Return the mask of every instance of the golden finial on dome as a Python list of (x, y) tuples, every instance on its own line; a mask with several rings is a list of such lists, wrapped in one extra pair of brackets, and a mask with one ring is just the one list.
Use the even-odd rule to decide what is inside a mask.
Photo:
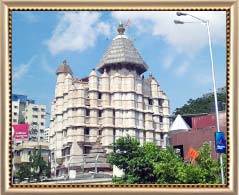
[(125, 31), (125, 28), (121, 20), (119, 24), (118, 31), (119, 35), (123, 35)]

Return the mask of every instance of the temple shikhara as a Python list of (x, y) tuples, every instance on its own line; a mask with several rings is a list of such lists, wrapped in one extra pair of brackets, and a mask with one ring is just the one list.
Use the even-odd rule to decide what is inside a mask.
[(111, 169), (106, 160), (107, 153), (112, 152), (112, 143), (119, 138), (128, 135), (137, 139), (142, 144), (145, 142), (153, 142), (160, 147), (166, 147), (167, 137), (169, 126), (169, 100), (152, 74), (149, 74), (148, 78), (144, 78), (143, 74), (148, 70), (148, 66), (134, 46), (133, 42), (124, 34), (125, 29), (122, 23), (118, 28), (118, 34), (114, 39), (100, 61), (87, 77), (81, 79), (73, 77), (73, 73), (69, 65), (66, 60), (56, 69), (56, 79), (55, 96), (52, 102), (51, 110), (50, 133), (49, 131), (50, 143), (52, 172), (59, 176), (66, 174), (73, 170), (78, 174), (85, 171), (95, 170), (96, 160), (98, 171), (107, 171)]

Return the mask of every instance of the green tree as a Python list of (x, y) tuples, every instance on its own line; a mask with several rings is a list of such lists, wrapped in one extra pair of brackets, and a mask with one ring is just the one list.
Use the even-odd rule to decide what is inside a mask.
[(124, 170), (124, 175), (120, 178), (113, 178), (113, 183), (124, 184), (136, 184), (134, 183), (143, 184), (151, 184), (155, 183), (162, 184), (181, 184), (220, 183), (220, 167), (218, 161), (213, 160), (210, 156), (211, 151), (209, 145), (205, 144), (200, 148), (199, 152), (199, 156), (196, 160), (196, 164), (185, 163), (183, 159), (174, 151), (172, 147), (168, 147), (167, 149), (160, 149), (153, 143), (146, 143), (142, 146), (140, 146), (138, 141), (128, 136), (124, 138), (120, 138), (113, 144), (114, 150), (109, 156), (108, 160), (111, 164), (116, 166)]
[[(214, 95), (212, 94), (208, 95), (210, 96), (205, 97), (201, 97), (194, 100), (193, 99), (189, 99), (185, 105), (180, 108), (176, 108), (176, 109), (174, 112), (174, 114), (189, 114), (206, 113), (211, 113), (211, 105), (214, 105)], [(218, 93), (217, 95), (218, 101), (220, 101), (225, 104), (224, 105), (223, 109), (225, 110), (226, 98), (226, 93)]]
[(31, 170), (30, 172), (31, 167), (30, 163), (22, 163), (21, 165), (20, 163), (19, 169), (16, 173), (16, 178), (19, 179), (20, 182), (24, 180), (26, 178), (28, 178), (28, 181), (30, 181), (31, 175)]
[(157, 176), (157, 183), (162, 184), (175, 184), (180, 183), (180, 181), (178, 177), (179, 174), (177, 173), (181, 170), (183, 170), (183, 162), (182, 158), (177, 155), (174, 151), (172, 147), (170, 147), (166, 150), (161, 150), (159, 153), (159, 160), (155, 165), (155, 173)]
[(177, 181), (180, 184), (201, 184), (206, 183), (204, 179), (204, 176), (202, 171), (200, 167), (195, 165), (195, 164), (184, 163), (180, 165), (177, 171), (177, 175), (176, 178), (178, 178)]
[(16, 178), (17, 178), (21, 181), (25, 180), (23, 179), (25, 178), (29, 178), (29, 180), (31, 180), (35, 179), (40, 182), (41, 176), (50, 176), (50, 164), (46, 164), (48, 163), (42, 159), (44, 158), (41, 156), (41, 147), (37, 150), (35, 147), (33, 151), (29, 158), (29, 163), (22, 163), (19, 168), (19, 169), (16, 174)]
[[(205, 181), (205, 183), (213, 184), (220, 183), (221, 181), (220, 162), (218, 161), (220, 160), (216, 161), (211, 158), (211, 148), (209, 143), (204, 143), (202, 147), (199, 150), (199, 156), (196, 161), (197, 161), (198, 165), (201, 169), (203, 173)], [(226, 159), (224, 155), (224, 173), (226, 170)]]
[(156, 183), (157, 179), (156, 175), (154, 172), (154, 167), (159, 158), (159, 147), (152, 143), (145, 143), (144, 145), (139, 147), (138, 149), (138, 153), (137, 157), (134, 158), (129, 161), (129, 169), (127, 181), (129, 183), (149, 184)]
[(30, 157), (29, 159), (31, 163), (31, 167), (32, 173), (34, 179), (37, 179), (37, 181), (40, 181), (40, 177), (44, 175), (43, 171), (46, 171), (47, 167), (47, 165), (46, 160), (45, 162), (41, 154), (42, 153), (41, 146), (37, 151), (36, 148), (34, 148), (33, 153)]
[(126, 172), (128, 172), (129, 168), (129, 161), (138, 156), (139, 154), (139, 147), (140, 143), (135, 139), (130, 137), (131, 136), (126, 136), (128, 137), (123, 137), (119, 139), (113, 144), (114, 152), (110, 153), (109, 157), (108, 158), (109, 163), (110, 163), (117, 166), (118, 168), (122, 169)]

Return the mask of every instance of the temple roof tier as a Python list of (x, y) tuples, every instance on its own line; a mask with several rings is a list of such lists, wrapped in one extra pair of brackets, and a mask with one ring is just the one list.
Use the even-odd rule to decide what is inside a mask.
[(118, 30), (119, 34), (114, 38), (111, 44), (101, 60), (97, 67), (97, 70), (102, 73), (103, 73), (105, 68), (109, 69), (110, 68), (116, 66), (114, 65), (119, 65), (135, 69), (141, 74), (146, 71), (147, 71), (148, 67), (140, 55), (136, 48), (135, 48), (133, 43), (124, 33), (125, 30), (122, 24), (120, 24)]
[(57, 75), (61, 73), (70, 73), (68, 74), (73, 75), (72, 71), (69, 65), (67, 65), (67, 61), (65, 59), (62, 64), (57, 68), (56, 73)]

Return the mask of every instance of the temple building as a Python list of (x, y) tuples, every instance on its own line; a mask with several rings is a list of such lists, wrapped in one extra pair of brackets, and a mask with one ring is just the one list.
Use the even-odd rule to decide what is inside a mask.
[(52, 102), (50, 128), (49, 134), (50, 142), (52, 173), (55, 169), (56, 176), (61, 175), (72, 169), (79, 170), (80, 165), (84, 156), (91, 153), (91, 149), (95, 147), (96, 142), (100, 142), (100, 147), (104, 150), (106, 154), (112, 151), (112, 143), (117, 139), (123, 136), (129, 135), (139, 140), (142, 145), (145, 142), (153, 142), (160, 147), (165, 147), (169, 128), (169, 101), (156, 79), (150, 74), (148, 78), (144, 78), (143, 74), (147, 71), (148, 67), (134, 46), (133, 42), (124, 34), (125, 29), (122, 23), (118, 28), (118, 35), (115, 37), (96, 68), (92, 70), (88, 77), (80, 79), (73, 77), (73, 72), (65, 59), (56, 71), (56, 81), (55, 96)]

